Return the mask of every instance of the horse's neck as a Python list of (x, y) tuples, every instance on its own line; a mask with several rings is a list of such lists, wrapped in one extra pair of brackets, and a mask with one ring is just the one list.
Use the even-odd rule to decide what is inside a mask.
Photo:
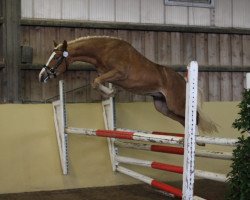
[(90, 41), (86, 40), (87, 41), (82, 41), (78, 43), (73, 43), (68, 46), (69, 52), (70, 53), (72, 58), (72, 62), (80, 61), (83, 62), (87, 62), (95, 65), (97, 62), (95, 54), (95, 52), (98, 52), (98, 50), (96, 46), (92, 44), (91, 43)]

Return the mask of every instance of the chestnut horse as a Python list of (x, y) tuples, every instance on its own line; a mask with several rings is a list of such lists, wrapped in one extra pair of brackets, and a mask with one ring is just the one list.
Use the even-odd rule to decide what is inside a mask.
[[(181, 75), (170, 68), (165, 66), (162, 66), (152, 62), (146, 58), (127, 42), (118, 38), (103, 36), (94, 36), (90, 37), (83, 37), (69, 42), (65, 41), (61, 44), (54, 43), (55, 47), (47, 63), (40, 72), (39, 77), (40, 82), (45, 82), (50, 79), (55, 77), (66, 71), (70, 64), (76, 61), (86, 62), (94, 65), (99, 75), (94, 81), (92, 85), (94, 88), (98, 88), (107, 82), (112, 83), (121, 87), (126, 90), (136, 94), (145, 95), (149, 95), (153, 97), (154, 105), (157, 111), (168, 117), (179, 122), (184, 126), (185, 122), (185, 108), (186, 86), (186, 81)], [(212, 132), (217, 131), (216, 124), (202, 114), (198, 109), (198, 125), (200, 129), (205, 132)]]

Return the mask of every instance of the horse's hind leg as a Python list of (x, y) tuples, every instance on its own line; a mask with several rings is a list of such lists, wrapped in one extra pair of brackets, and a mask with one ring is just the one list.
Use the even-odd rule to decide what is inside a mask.
[(179, 122), (180, 123), (184, 126), (185, 126), (185, 118), (181, 116), (179, 116), (174, 113), (170, 110), (169, 109), (167, 105), (166, 100), (164, 96), (165, 95), (160, 94), (156, 96), (153, 96), (154, 104), (155, 107), (157, 111), (158, 111), (164, 115), (171, 118), (172, 119)]

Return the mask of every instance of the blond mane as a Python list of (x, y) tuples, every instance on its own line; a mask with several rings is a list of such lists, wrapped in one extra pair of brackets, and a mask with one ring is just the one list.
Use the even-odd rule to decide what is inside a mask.
[[(118, 37), (106, 36), (86, 36), (78, 38), (77, 38), (73, 40), (68, 41), (68, 44), (74, 44), (78, 42), (80, 42), (86, 40), (98, 38), (103, 38), (114, 39), (124, 41), (124, 40)], [(60, 46), (61, 48), (62, 43), (61, 43), (56, 47), (57, 50)]]

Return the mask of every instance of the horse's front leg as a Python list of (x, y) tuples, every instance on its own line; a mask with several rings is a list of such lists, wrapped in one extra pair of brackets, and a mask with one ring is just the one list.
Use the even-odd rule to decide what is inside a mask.
[(103, 85), (104, 84), (102, 83), (115, 81), (121, 79), (122, 75), (116, 70), (112, 70), (108, 72), (99, 76), (100, 77), (95, 78), (93, 83), (92, 86), (93, 88), (101, 90), (103, 93), (109, 96), (112, 96), (114, 94), (114, 90), (107, 87)]

